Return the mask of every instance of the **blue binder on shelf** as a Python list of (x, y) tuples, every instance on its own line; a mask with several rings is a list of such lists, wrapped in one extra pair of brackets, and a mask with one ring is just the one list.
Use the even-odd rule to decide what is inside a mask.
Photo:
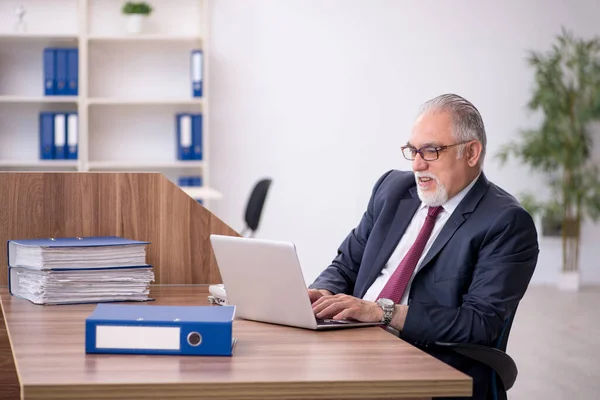
[(85, 330), (85, 353), (126, 354), (183, 355), (208, 356), (232, 356), (236, 340), (232, 335), (232, 326), (235, 315), (235, 306), (181, 306), (98, 304), (93, 313), (86, 319)]
[(78, 48), (72, 49), (66, 49), (66, 84), (65, 95), (78, 96)]
[(78, 113), (67, 113), (66, 116), (66, 159), (76, 160), (78, 157)]
[(66, 118), (66, 114), (62, 113), (54, 113), (54, 159), (66, 159), (66, 138), (67, 133)]
[(56, 71), (55, 67), (56, 59), (56, 53), (55, 49), (51, 48), (45, 48), (43, 54), (43, 63), (44, 85), (44, 95), (49, 96), (55, 95), (56, 85)]
[(177, 158), (180, 160), (192, 160), (192, 146), (193, 142), (192, 131), (192, 116), (187, 113), (177, 113), (176, 116), (176, 128), (177, 150)]
[(39, 132), (40, 154), (40, 159), (47, 160), (54, 159), (54, 113), (50, 112), (42, 112), (39, 116)]
[(203, 156), (203, 145), (202, 141), (203, 137), (203, 121), (202, 114), (193, 114), (192, 117), (192, 159), (197, 160), (202, 160)]
[(190, 65), (191, 71), (192, 97), (203, 97), (203, 54), (202, 50), (192, 50), (191, 55), (191, 61)]
[(202, 177), (200, 176), (183, 176), (179, 177), (178, 182), (179, 186), (192, 187), (201, 187), (202, 185)]
[(203, 186), (202, 185), (202, 177), (200, 176), (194, 176), (190, 177), (190, 186), (199, 187)]
[(68, 95), (67, 82), (67, 62), (68, 58), (67, 56), (69, 49), (55, 49), (55, 72), (56, 80), (55, 95)]

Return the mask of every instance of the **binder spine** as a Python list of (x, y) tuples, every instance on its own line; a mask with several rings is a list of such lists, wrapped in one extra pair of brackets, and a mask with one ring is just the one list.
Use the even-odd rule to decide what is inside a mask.
[(41, 112), (39, 118), (39, 132), (40, 154), (40, 159), (47, 160), (54, 159), (54, 113), (50, 112)]
[(43, 52), (43, 63), (44, 85), (44, 95), (49, 96), (55, 95), (56, 77), (56, 70), (55, 66), (56, 58), (56, 54), (55, 49), (50, 48), (46, 48)]
[(192, 186), (190, 183), (190, 177), (186, 176), (180, 176), (178, 180), (178, 185), (181, 187), (185, 187)]
[(192, 97), (203, 97), (203, 54), (202, 50), (193, 50), (191, 53), (191, 69), (192, 91)]
[(66, 50), (67, 62), (66, 79), (67, 77), (66, 93), (67, 95), (78, 96), (78, 48)]
[(194, 114), (192, 117), (192, 128), (193, 134), (192, 143), (193, 147), (192, 158), (195, 160), (203, 160), (203, 145), (202, 141), (203, 137), (203, 123), (202, 114)]
[(56, 77), (56, 84), (55, 95), (68, 95), (67, 86), (67, 49), (56, 49), (56, 71), (55, 69)]
[(74, 113), (69, 113), (66, 115), (67, 119), (67, 125), (66, 123), (67, 131), (67, 150), (66, 148), (67, 159), (77, 160), (78, 156), (78, 114)]
[(174, 321), (170, 322), (162, 321), (129, 321), (119, 320), (98, 322), (87, 319), (85, 329), (86, 353), (125, 354), (185, 355), (232, 356), (232, 327), (231, 322), (200, 322)]
[(66, 153), (65, 149), (66, 143), (66, 118), (65, 114), (54, 114), (54, 153), (55, 159), (66, 159)]
[(180, 160), (192, 160), (192, 117), (188, 114), (176, 114), (177, 136), (177, 158)]

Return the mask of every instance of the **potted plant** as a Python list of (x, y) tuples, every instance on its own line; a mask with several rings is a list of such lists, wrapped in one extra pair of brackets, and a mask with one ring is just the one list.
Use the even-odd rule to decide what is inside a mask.
[(532, 96), (528, 104), (528, 109), (542, 113), (542, 121), (538, 128), (523, 131), (521, 140), (505, 144), (498, 155), (503, 164), (511, 156), (530, 166), (532, 170), (546, 175), (552, 199), (548, 201), (537, 198), (531, 194), (521, 196), (522, 205), (533, 215), (541, 218), (543, 235), (549, 235), (559, 230), (562, 244), (562, 276), (558, 284), (560, 288), (574, 290), (579, 289), (579, 261), (582, 223), (586, 220), (597, 221), (600, 215), (600, 188), (599, 169), (593, 159), (593, 136), (600, 131), (591, 125), (600, 120), (600, 38), (596, 37), (589, 40), (576, 38), (569, 32), (563, 29), (548, 53), (529, 52), (528, 63), (534, 69), (535, 81)]
[(149, 4), (145, 2), (128, 2), (122, 6), (122, 13), (127, 16), (127, 32), (136, 34), (142, 32), (144, 18), (145, 18), (151, 14), (153, 10)]

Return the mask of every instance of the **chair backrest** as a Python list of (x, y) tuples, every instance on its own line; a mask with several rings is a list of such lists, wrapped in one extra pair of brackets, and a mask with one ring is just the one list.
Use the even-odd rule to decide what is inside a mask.
[(506, 352), (508, 340), (514, 319), (518, 307), (518, 303), (510, 316), (505, 322), (501, 333), (496, 342), (495, 348), (496, 348), (504, 352)]
[(265, 178), (258, 181), (251, 192), (247, 204), (245, 212), (245, 220), (247, 227), (251, 232), (253, 234), (258, 228), (263, 208), (272, 180), (271, 178)]
[(506, 393), (514, 384), (518, 373), (518, 370), (515, 363), (506, 352), (508, 340), (514, 319), (518, 307), (518, 303), (509, 318), (505, 322), (501, 333), (496, 342), (495, 348), (507, 354), (508, 358), (511, 363), (507, 363), (508, 368), (501, 374), (505, 376), (499, 380), (503, 383), (503, 387), (501, 390), (498, 386), (498, 374), (495, 370), (491, 372), (492, 376), (491, 382), (492, 388), (492, 400), (501, 400), (507, 398)]

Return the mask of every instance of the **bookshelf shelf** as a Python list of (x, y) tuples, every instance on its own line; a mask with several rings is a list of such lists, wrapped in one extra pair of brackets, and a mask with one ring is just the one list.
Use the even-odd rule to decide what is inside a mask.
[(168, 35), (169, 34), (146, 34), (142, 35), (92, 35), (88, 36), (88, 41), (93, 42), (196, 42), (196, 45), (202, 43), (202, 38), (198, 36)]
[(89, 161), (89, 170), (119, 170), (123, 171), (132, 170), (130, 171), (139, 170), (153, 170), (158, 171), (168, 169), (202, 169), (204, 165), (202, 161), (183, 161), (161, 162), (141, 162), (133, 161), (129, 162), (117, 161)]
[(157, 98), (152, 99), (144, 98), (137, 99), (133, 98), (89, 98), (87, 101), (89, 105), (203, 105), (203, 99), (179, 99)]
[[(14, 16), (0, 13), (0, 122), (0, 170), (79, 171), (120, 171), (161, 172), (177, 185), (181, 177), (201, 177), (203, 187), (184, 187), (193, 197), (205, 200), (203, 204), (209, 208), (208, 200), (221, 198), (221, 194), (210, 187), (210, 152), (208, 70), (205, 62), (203, 66), (203, 98), (192, 97), (190, 61), (193, 50), (202, 49), (205, 60), (209, 59), (208, 36), (209, 32), (210, 0), (152, 0), (153, 12), (147, 20), (142, 34), (126, 33), (127, 20), (121, 13), (123, 0), (20, 0), (26, 10), (27, 33), (11, 33)], [(43, 112), (77, 113), (78, 160), (40, 160), (39, 114)], [(78, 48), (78, 96), (44, 96), (44, 62), (43, 53), (45, 48)], [(177, 136), (176, 117), (177, 113), (202, 113), (202, 160), (177, 161)]]
[(36, 41), (60, 41), (68, 44), (72, 44), (78, 42), (78, 34), (57, 34), (47, 33), (49, 34), (41, 33), (0, 33), (0, 41), (15, 41), (19, 42)]
[(79, 99), (77, 96), (17, 96), (5, 95), (0, 97), (0, 103), (66, 103), (77, 103)]
[(5, 160), (0, 160), (0, 167), (11, 168), (41, 168), (39, 169), (55, 168), (78, 169), (78, 160), (36, 160), (32, 161), (12, 160)]

